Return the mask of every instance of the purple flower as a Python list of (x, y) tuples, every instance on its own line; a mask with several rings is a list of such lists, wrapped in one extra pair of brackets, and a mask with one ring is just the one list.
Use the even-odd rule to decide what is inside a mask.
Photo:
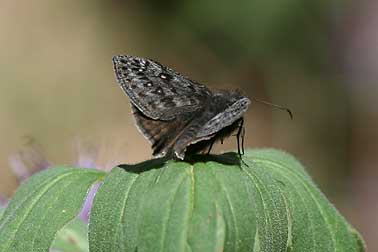
[(87, 195), (85, 202), (81, 211), (79, 215), (80, 219), (81, 219), (85, 222), (88, 222), (89, 218), (90, 211), (92, 207), (93, 201), (96, 193), (101, 184), (102, 183), (96, 183), (96, 184), (92, 186)]

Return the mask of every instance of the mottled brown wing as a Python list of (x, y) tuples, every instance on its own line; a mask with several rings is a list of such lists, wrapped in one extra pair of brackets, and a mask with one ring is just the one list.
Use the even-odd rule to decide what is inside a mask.
[(138, 128), (145, 137), (151, 142), (154, 156), (163, 156), (170, 152), (177, 138), (190, 121), (190, 118), (181, 118), (178, 120), (165, 121), (157, 120), (152, 119), (146, 116), (133, 105), (131, 105), (136, 124)]
[(121, 88), (129, 97), (133, 105), (137, 107), (143, 114), (153, 119), (166, 121), (174, 119), (180, 114), (192, 112), (202, 108), (203, 104), (211, 95), (211, 91), (204, 86), (182, 75), (167, 67), (163, 66), (157, 62), (152, 60), (125, 55), (113, 56), (113, 63), (116, 76)]

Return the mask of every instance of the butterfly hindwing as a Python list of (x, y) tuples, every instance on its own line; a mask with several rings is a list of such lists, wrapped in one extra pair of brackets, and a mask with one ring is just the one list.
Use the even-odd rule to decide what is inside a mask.
[(190, 121), (189, 117), (188, 119), (181, 118), (180, 120), (168, 121), (154, 120), (146, 116), (134, 106), (132, 104), (132, 109), (136, 124), (139, 129), (146, 138), (151, 142), (154, 156), (164, 155), (169, 152), (175, 141), (180, 134), (189, 122)]
[(211, 119), (209, 119), (197, 133), (196, 137), (200, 138), (208, 136), (214, 134), (219, 131), (226, 127), (232, 125), (236, 121), (240, 119), (247, 110), (250, 103), (249, 99), (245, 97), (241, 97), (241, 98), (237, 100), (226, 108), (213, 116)]

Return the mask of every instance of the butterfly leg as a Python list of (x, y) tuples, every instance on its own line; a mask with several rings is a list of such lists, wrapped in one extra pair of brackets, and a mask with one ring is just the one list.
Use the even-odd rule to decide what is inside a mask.
[(241, 142), (242, 151), (243, 156), (244, 154), (244, 146), (245, 132), (245, 128), (243, 124), (241, 136), (242, 144)]
[(207, 152), (207, 155), (209, 155), (213, 146), (213, 145), (215, 141), (215, 139), (213, 138), (210, 143), (209, 148)]
[(238, 154), (241, 159), (240, 145), (240, 142), (239, 135), (237, 136), (237, 140)]
[[(237, 139), (238, 151), (239, 156), (242, 162), (245, 166), (249, 167), (249, 165), (243, 160), (242, 155), (244, 155), (244, 142), (245, 132), (244, 123), (244, 119), (242, 118), (239, 125), (238, 131), (236, 135)], [(240, 137), (241, 139), (241, 146), (240, 143)]]
[[(237, 140), (238, 154), (240, 157), (240, 159), (243, 153), (244, 155), (244, 142), (242, 134), (243, 128), (244, 120), (245, 119), (241, 118), (240, 123), (238, 129), (238, 131), (236, 135)], [(242, 135), (242, 146), (240, 144), (240, 139)], [(239, 147), (242, 147), (242, 152), (241, 153), (241, 148)]]

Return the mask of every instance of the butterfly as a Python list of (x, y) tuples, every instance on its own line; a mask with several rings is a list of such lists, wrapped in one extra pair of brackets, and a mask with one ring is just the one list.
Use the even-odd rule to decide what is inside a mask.
[[(207, 148), (209, 153), (215, 141), (222, 140), (236, 131), (239, 156), (244, 153), (244, 121), (243, 116), (251, 103), (250, 99), (242, 95), (239, 91), (211, 90), (205, 86), (153, 60), (149, 59), (124, 55), (113, 56), (113, 64), (116, 78), (120, 86), (130, 99), (132, 109), (136, 124), (141, 133), (151, 142), (154, 156), (166, 156), (183, 160), (187, 154), (204, 152)], [(242, 140), (240, 146), (240, 137)]]

